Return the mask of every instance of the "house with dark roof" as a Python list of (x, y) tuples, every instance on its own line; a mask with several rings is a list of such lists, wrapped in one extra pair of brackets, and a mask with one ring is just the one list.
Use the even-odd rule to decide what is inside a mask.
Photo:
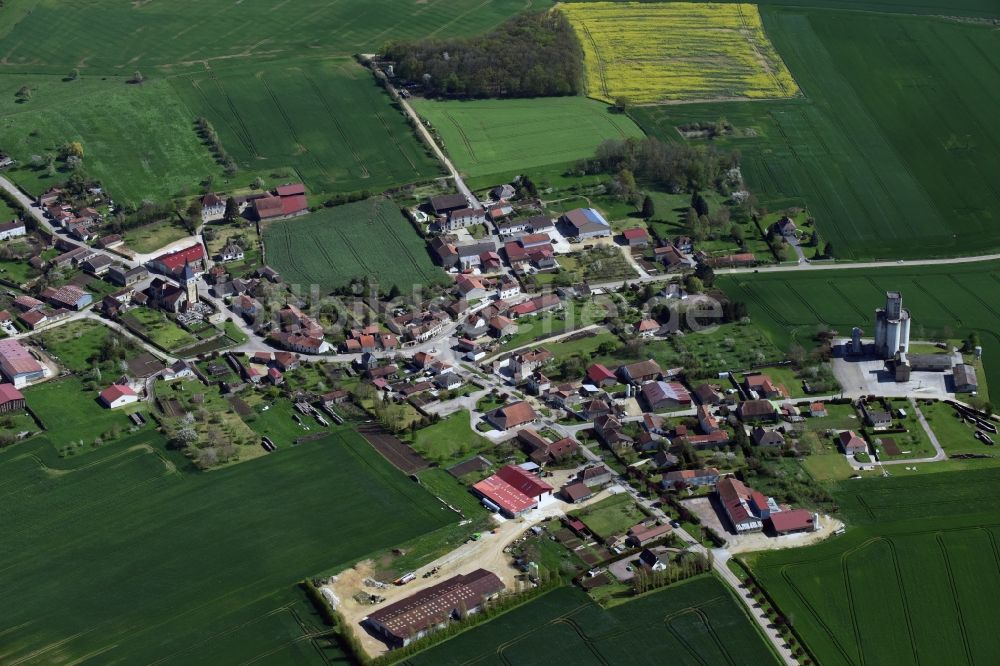
[(955, 365), (953, 369), (953, 381), (955, 393), (974, 393), (978, 391), (979, 386), (975, 367), (965, 363)]
[(428, 202), (430, 207), (434, 214), (439, 215), (448, 215), (453, 211), (469, 207), (469, 202), (463, 194), (449, 194), (430, 197)]
[(783, 446), (785, 442), (784, 438), (781, 433), (775, 430), (768, 430), (757, 425), (751, 432), (751, 438), (754, 444), (761, 447), (768, 447), (779, 448)]
[(496, 428), (503, 431), (533, 422), (537, 417), (536, 413), (529, 403), (522, 401), (514, 403), (497, 408), (487, 416), (487, 421)]
[(661, 375), (662, 371), (656, 361), (650, 359), (622, 366), (617, 369), (617, 376), (625, 383), (642, 383), (658, 379)]
[(736, 413), (739, 419), (745, 423), (762, 422), (772, 422), (777, 420), (778, 416), (778, 412), (770, 401), (766, 400), (748, 400), (740, 403), (737, 407)]
[(226, 201), (214, 193), (207, 193), (201, 200), (201, 215), (203, 222), (206, 222), (220, 219), (224, 216), (226, 205)]

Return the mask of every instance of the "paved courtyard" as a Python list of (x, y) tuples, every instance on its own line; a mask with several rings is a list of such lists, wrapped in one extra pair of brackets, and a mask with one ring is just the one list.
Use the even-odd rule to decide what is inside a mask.
[(887, 397), (903, 397), (954, 398), (955, 394), (949, 391), (951, 372), (938, 372), (912, 371), (910, 381), (896, 383), (884, 360), (869, 356), (849, 357), (844, 354), (846, 340), (837, 340), (834, 345), (834, 354), (831, 362), (833, 373), (843, 389), (844, 395), (848, 397), (856, 397), (867, 394), (875, 394)]

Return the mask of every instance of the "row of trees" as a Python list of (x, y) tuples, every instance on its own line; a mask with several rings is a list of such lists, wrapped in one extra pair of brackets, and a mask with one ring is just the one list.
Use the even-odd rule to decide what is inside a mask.
[(238, 172), (238, 167), (235, 161), (226, 151), (212, 123), (206, 117), (198, 117), (195, 122), (196, 130), (199, 136), (211, 150), (217, 162), (222, 166), (227, 177), (235, 176)]
[(423, 84), (426, 95), (452, 97), (529, 97), (575, 95), (582, 91), (583, 71), (582, 50), (570, 23), (561, 12), (537, 12), (518, 15), (484, 36), (443, 40), (432, 39), (392, 43), (385, 48), (385, 60), (394, 62), (395, 75), (401, 80)]

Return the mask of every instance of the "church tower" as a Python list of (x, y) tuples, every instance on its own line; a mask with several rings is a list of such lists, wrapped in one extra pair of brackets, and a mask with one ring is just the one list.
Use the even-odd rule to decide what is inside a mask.
[(190, 267), (190, 262), (186, 262), (181, 275), (181, 281), (185, 289), (186, 293), (188, 308), (198, 303), (197, 278), (195, 271)]

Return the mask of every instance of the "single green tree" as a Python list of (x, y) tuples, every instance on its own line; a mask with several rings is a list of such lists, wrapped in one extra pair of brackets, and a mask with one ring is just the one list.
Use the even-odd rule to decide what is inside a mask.
[(655, 205), (651, 196), (645, 195), (642, 205), (641, 213), (641, 217), (648, 220), (654, 216), (655, 212)]

